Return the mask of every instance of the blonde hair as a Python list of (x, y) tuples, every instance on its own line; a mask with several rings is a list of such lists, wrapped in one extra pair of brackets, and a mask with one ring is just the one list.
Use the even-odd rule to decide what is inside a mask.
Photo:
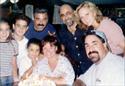
[(93, 3), (88, 1), (85, 1), (79, 5), (76, 9), (76, 14), (78, 17), (78, 13), (81, 8), (87, 8), (93, 12), (97, 13), (96, 14), (95, 18), (98, 24), (99, 23), (100, 23), (103, 18), (102, 12), (101, 12), (97, 6)]

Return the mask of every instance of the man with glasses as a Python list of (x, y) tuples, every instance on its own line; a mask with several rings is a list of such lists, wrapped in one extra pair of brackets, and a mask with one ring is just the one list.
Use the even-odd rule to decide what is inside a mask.
[(82, 44), (82, 39), (84, 32), (84, 31), (79, 28), (78, 29), (77, 23), (77, 19), (75, 15), (74, 16), (74, 11), (70, 5), (66, 4), (65, 4), (61, 6), (59, 12), (61, 18), (64, 24), (63, 26), (62, 24), (62, 29), (61, 27), (58, 33), (58, 35), (60, 42), (64, 45), (65, 49), (66, 56), (67, 54), (73, 66), (75, 73), (76, 77), (77, 77), (81, 74), (82, 74), (89, 68), (92, 63), (87, 57), (85, 52), (83, 42)]

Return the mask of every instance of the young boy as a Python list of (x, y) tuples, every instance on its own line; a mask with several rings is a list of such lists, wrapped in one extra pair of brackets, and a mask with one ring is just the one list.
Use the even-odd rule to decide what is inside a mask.
[(29, 22), (30, 22), (28, 17), (27, 17), (24, 15), (18, 15), (17, 17), (16, 15), (13, 25), (13, 30), (14, 30), (13, 34), (13, 38), (17, 41), (19, 48), (19, 53), (17, 57), (17, 66), (19, 70), (19, 79), (21, 77), (23, 69), (22, 71), (21, 66), (21, 64), (24, 64), (19, 61), (22, 59), (24, 58), (22, 57), (26, 54), (27, 50), (26, 52), (26, 47), (28, 40), (24, 35), (28, 28)]

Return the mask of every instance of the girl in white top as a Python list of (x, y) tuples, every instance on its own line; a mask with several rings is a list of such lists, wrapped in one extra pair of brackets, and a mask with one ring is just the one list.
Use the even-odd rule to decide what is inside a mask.
[(24, 57), (22, 60), (19, 60), (23, 63), (21, 67), (22, 69), (22, 75), (21, 80), (23, 80), (27, 79), (30, 74), (32, 74), (33, 69), (35, 66), (38, 60), (42, 58), (39, 58), (42, 56), (40, 55), (41, 49), (41, 41), (37, 39), (33, 38), (29, 40), (27, 44), (27, 55), (25, 56)]

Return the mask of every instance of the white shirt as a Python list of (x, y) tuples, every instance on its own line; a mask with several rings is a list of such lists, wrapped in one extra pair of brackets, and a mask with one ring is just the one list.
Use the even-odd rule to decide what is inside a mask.
[(19, 76), (22, 76), (23, 72), (22, 73), (23, 70), (22, 69), (23, 67), (22, 66), (24, 62), (21, 60), (25, 59), (26, 55), (27, 55), (27, 51), (26, 47), (28, 42), (28, 40), (25, 36), (21, 41), (17, 41), (19, 46), (19, 53), (17, 57), (17, 65), (19, 69)]
[(30, 58), (29, 59), (28, 55), (24, 55), (22, 58), (21, 60), (20, 58), (20, 62), (19, 65), (20, 63), (19, 68), (19, 73), (20, 77), (32, 66), (32, 62)]
[(95, 64), (93, 64), (85, 74), (79, 76), (81, 77), (77, 78), (81, 80), (88, 86), (125, 86), (125, 59), (124, 59), (121, 57), (115, 55), (109, 52), (104, 59), (103, 59), (101, 63), (97, 65)]
[(44, 77), (44, 75), (52, 77), (59, 77), (63, 75), (65, 78), (66, 84), (68, 85), (72, 85), (74, 81), (75, 76), (74, 71), (72, 67), (72, 66), (67, 58), (63, 56), (59, 55), (58, 64), (57, 62), (56, 68), (52, 71), (49, 66), (48, 61), (48, 59), (47, 58), (43, 58), (42, 60), (38, 62), (37, 66), (33, 73), (34, 74), (35, 73), (39, 75), (43, 75)]

